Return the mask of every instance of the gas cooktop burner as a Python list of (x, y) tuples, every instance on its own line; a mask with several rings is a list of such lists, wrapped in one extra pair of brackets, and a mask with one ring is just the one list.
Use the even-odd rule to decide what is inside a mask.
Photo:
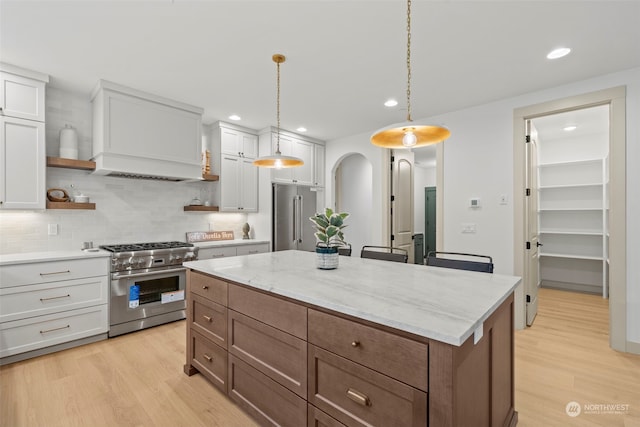
[(177, 241), (172, 241), (168, 242), (162, 242), (140, 243), (129, 244), (107, 245), (100, 246), (100, 248), (114, 253), (123, 252), (129, 252), (151, 250), (167, 249), (182, 248), (193, 247), (193, 244)]

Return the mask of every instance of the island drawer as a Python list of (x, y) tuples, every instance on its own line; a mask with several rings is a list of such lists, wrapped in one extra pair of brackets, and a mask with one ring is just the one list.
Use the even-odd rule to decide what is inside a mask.
[(313, 344), (382, 373), (424, 391), (428, 391), (428, 345), (346, 319), (310, 309), (308, 313), (308, 341)]
[(336, 420), (317, 408), (310, 404), (309, 403), (307, 416), (308, 422), (307, 427), (346, 427), (344, 424)]
[(75, 259), (57, 261), (41, 262), (7, 265), (0, 267), (0, 287), (4, 288), (16, 286), (62, 281), (89, 277), (104, 276), (108, 276), (108, 258)]
[(211, 381), (214, 385), (226, 393), (227, 365), (228, 359), (227, 352), (222, 348), (213, 343), (197, 332), (192, 331), (191, 338), (192, 352), (193, 356), (192, 365), (198, 369), (198, 371)]
[(229, 308), (265, 323), (304, 340), (307, 338), (307, 309), (303, 306), (291, 302), (242, 287), (229, 284)]
[(309, 344), (309, 402), (347, 426), (389, 426), (424, 427), (427, 423), (427, 393), (419, 390), (317, 347)]
[(85, 307), (104, 304), (108, 302), (107, 294), (108, 290), (108, 275), (95, 277), (79, 279), (6, 288), (0, 288), (0, 322), (11, 321)]
[(196, 330), (210, 340), (223, 348), (227, 349), (227, 308), (221, 305), (206, 299), (197, 295), (192, 295), (190, 302), (191, 304), (192, 322), (191, 327)]
[(248, 413), (254, 417), (260, 425), (265, 426), (298, 427), (307, 425), (307, 405), (306, 401), (234, 356), (229, 353), (229, 397)]
[(218, 279), (201, 273), (190, 270), (188, 273), (188, 278), (190, 290), (194, 293), (224, 306), (227, 306), (228, 286), (227, 282)]
[(306, 400), (307, 388), (307, 343), (302, 340), (282, 331), (229, 309), (229, 351), (253, 367)]

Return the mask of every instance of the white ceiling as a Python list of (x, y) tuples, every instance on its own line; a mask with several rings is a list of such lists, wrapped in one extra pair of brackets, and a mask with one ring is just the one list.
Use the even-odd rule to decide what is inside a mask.
[[(291, 130), (304, 125), (312, 137), (328, 140), (370, 131), (405, 119), (406, 56), (405, 0), (187, 1), (58, 1), (0, 0), (0, 61), (50, 74), (52, 86), (88, 95), (100, 78), (205, 108), (205, 124), (237, 114), (243, 118), (240, 124), (257, 130), (275, 124), (276, 66), (271, 60), (272, 53), (284, 53), (288, 59), (282, 66), (282, 127)], [(599, 75), (640, 66), (640, 1), (445, 1), (413, 0), (412, 25), (412, 109), (414, 120)], [(554, 62), (544, 56), (558, 45), (572, 47), (572, 54)], [(398, 107), (387, 109), (381, 104), (390, 96), (401, 101)]]

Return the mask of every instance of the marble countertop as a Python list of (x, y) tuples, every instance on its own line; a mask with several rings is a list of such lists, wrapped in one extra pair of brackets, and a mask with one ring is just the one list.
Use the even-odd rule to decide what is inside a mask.
[(270, 240), (240, 239), (236, 239), (232, 240), (221, 240), (217, 241), (195, 242), (193, 243), (195, 247), (202, 248), (222, 247), (233, 246), (245, 245), (256, 244), (261, 244), (270, 243)]
[(475, 272), (341, 256), (339, 268), (334, 270), (321, 270), (316, 268), (316, 256), (314, 252), (294, 251), (280, 251), (253, 255), (195, 261), (184, 263), (188, 268), (306, 303), (431, 339), (458, 346), (465, 342), (512, 292), (521, 281), (520, 277)]
[(73, 259), (81, 259), (101, 257), (110, 257), (112, 253), (100, 249), (89, 251), (77, 249), (79, 250), (55, 251), (32, 252), (7, 254), (0, 255), (0, 266), (5, 265), (39, 262), (55, 261)]

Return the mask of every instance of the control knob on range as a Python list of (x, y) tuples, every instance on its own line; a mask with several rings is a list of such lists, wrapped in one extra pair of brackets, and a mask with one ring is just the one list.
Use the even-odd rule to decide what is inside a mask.
[(182, 262), (182, 256), (177, 255), (174, 257), (170, 257), (169, 263), (172, 264), (181, 264)]

